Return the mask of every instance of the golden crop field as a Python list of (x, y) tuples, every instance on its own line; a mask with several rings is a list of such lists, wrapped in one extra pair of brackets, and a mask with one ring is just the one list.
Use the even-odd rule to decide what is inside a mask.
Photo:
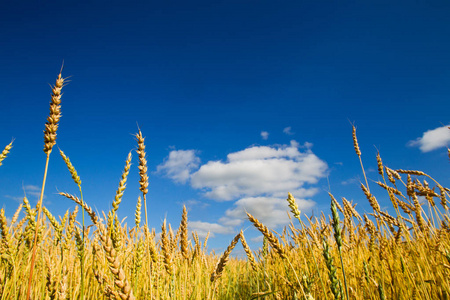
[[(287, 191), (286, 210), (291, 212), (293, 217), (289, 226), (281, 232), (271, 230), (249, 213), (247, 218), (264, 237), (263, 248), (251, 250), (240, 230), (223, 253), (207, 252), (207, 238), (202, 241), (196, 233), (188, 234), (188, 211), (184, 208), (180, 215), (180, 223), (173, 226), (163, 221), (160, 228), (148, 228), (146, 195), (148, 191), (147, 165), (144, 138), (140, 130), (136, 134), (141, 196), (137, 203), (133, 224), (120, 223), (117, 213), (130, 171), (131, 151), (128, 156), (111, 210), (98, 215), (83, 198), (81, 181), (69, 158), (59, 150), (80, 192), (80, 197), (61, 192), (61, 196), (73, 200), (77, 205), (73, 211), (67, 210), (64, 216), (54, 216), (43, 204), (45, 175), (40, 200), (34, 208), (25, 197), (10, 221), (6, 218), (4, 209), (0, 210), (1, 252), (0, 273), (0, 299), (334, 299), (450, 299), (450, 215), (448, 205), (450, 189), (443, 186), (429, 175), (417, 170), (391, 169), (383, 164), (381, 157), (377, 156), (379, 174), (383, 181), (370, 183), (382, 187), (386, 192), (393, 208), (390, 213), (382, 209), (375, 195), (371, 193), (367, 179), (360, 185), (374, 212), (361, 215), (347, 199), (338, 200), (330, 193), (331, 212), (324, 212), (320, 217), (308, 218), (299, 211), (295, 198)], [(47, 156), (45, 174), (56, 140), (64, 79), (60, 73), (53, 88), (49, 115), (45, 126), (44, 151)], [(241, 243), (247, 256), (246, 260), (233, 257), (232, 252), (237, 243)], [(365, 177), (356, 131), (353, 126), (354, 147)], [(12, 149), (13, 141), (4, 148), (0, 156), (0, 166)], [(91, 225), (85, 226), (89, 217)], [(160, 238), (155, 234), (161, 230)]]

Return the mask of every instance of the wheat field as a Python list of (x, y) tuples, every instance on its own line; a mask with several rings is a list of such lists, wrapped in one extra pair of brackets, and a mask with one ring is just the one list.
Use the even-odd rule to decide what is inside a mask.
[[(352, 127), (355, 152), (360, 161), (365, 180), (361, 185), (361, 189), (373, 209), (372, 213), (360, 215), (351, 202), (344, 198), (339, 201), (330, 193), (330, 210), (319, 217), (308, 217), (299, 211), (295, 198), (287, 191), (286, 211), (290, 211), (292, 218), (290, 224), (278, 233), (267, 227), (248, 212), (248, 219), (263, 237), (262, 249), (250, 249), (242, 230), (238, 232), (223, 253), (208, 252), (207, 239), (201, 240), (196, 232), (188, 233), (188, 212), (185, 207), (180, 212), (180, 223), (173, 226), (164, 220), (159, 228), (148, 228), (147, 201), (148, 183), (145, 140), (140, 129), (136, 135), (140, 191), (142, 195), (137, 200), (133, 224), (122, 223), (117, 213), (131, 168), (132, 151), (128, 155), (111, 210), (97, 214), (83, 198), (81, 180), (67, 155), (59, 149), (60, 154), (80, 192), (80, 197), (61, 192), (61, 196), (78, 204), (73, 211), (67, 210), (64, 216), (55, 216), (42, 204), (48, 163), (55, 145), (61, 106), (61, 93), (65, 80), (60, 73), (52, 90), (50, 112), (45, 125), (44, 150), (47, 159), (40, 200), (34, 208), (25, 197), (8, 223), (4, 209), (0, 210), (1, 253), (0, 272), (0, 299), (336, 299), (450, 299), (450, 216), (448, 206), (449, 188), (444, 187), (428, 174), (415, 170), (392, 169), (384, 165), (379, 153), (376, 158), (381, 181), (373, 183), (386, 191), (392, 208), (388, 211), (380, 209), (389, 203), (379, 203), (375, 195), (371, 193), (365, 174), (356, 134), (356, 127)], [(246, 254), (246, 259), (235, 258), (231, 253), (240, 242)], [(0, 166), (12, 150), (12, 142), (0, 153)]]

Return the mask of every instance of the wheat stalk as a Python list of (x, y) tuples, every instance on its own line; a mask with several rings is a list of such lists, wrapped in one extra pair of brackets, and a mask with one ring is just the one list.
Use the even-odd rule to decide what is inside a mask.
[(137, 140), (138, 144), (138, 149), (135, 151), (138, 153), (139, 157), (139, 166), (138, 166), (140, 177), (139, 184), (140, 182), (140, 190), (143, 194), (144, 207), (145, 213), (146, 224), (144, 224), (148, 227), (147, 207), (146, 204), (146, 195), (148, 192), (148, 185), (147, 164), (145, 148), (145, 139), (142, 135), (140, 128), (135, 136)]
[(339, 216), (337, 212), (337, 209), (334, 201), (331, 201), (332, 223), (332, 224), (334, 231), (334, 235), (337, 245), (340, 258), (343, 276), (344, 278), (344, 282), (347, 300), (349, 299), (348, 290), (346, 279), (345, 270), (343, 263), (342, 254), (342, 248), (343, 244), (342, 239), (342, 228), (340, 227), (340, 223)]
[(61, 91), (64, 83), (64, 79), (61, 75), (62, 67), (55, 84), (52, 89), (52, 93), (50, 107), (50, 113), (45, 124), (44, 137), (44, 152), (46, 155), (46, 161), (40, 197), (37, 205), (38, 209), (37, 218), (37, 224), (35, 230), (34, 240), (30, 268), (30, 272), (28, 282), (28, 286), (26, 300), (30, 299), (32, 284), (33, 273), (35, 264), (37, 245), (39, 226), (42, 210), (42, 203), (43, 199), (50, 154), (54, 145), (56, 144), (56, 134), (58, 127), (58, 123), (61, 116)]

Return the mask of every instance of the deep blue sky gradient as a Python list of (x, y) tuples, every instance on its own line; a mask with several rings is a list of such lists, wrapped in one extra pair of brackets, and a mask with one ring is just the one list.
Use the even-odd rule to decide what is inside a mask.
[[(419, 169), (431, 174), (447, 186), (450, 182), (448, 160), (445, 147), (424, 154), (416, 147), (406, 147), (408, 141), (421, 137), (424, 132), (449, 123), (450, 100), (450, 3), (446, 1), (266, 1), (69, 1), (51, 3), (47, 1), (1, 1), (0, 9), (0, 144), (5, 145), (15, 137), (13, 150), (0, 169), (0, 204), (11, 216), (19, 203), (11, 199), (23, 196), (22, 185), (40, 186), (44, 170), (43, 132), (50, 96), (50, 89), (64, 60), (63, 76), (71, 76), (62, 96), (62, 113), (57, 144), (71, 159), (83, 181), (85, 201), (100, 210), (107, 210), (112, 202), (128, 151), (136, 147), (133, 137), (138, 123), (146, 138), (150, 178), (148, 207), (152, 227), (159, 228), (165, 215), (175, 227), (179, 222), (182, 204), (189, 200), (197, 200), (210, 205), (194, 207), (188, 212), (191, 220), (214, 222), (234, 203), (209, 200), (188, 185), (176, 183), (155, 171), (173, 149), (195, 149), (203, 164), (212, 160), (226, 160), (226, 155), (254, 145), (289, 144), (290, 140), (313, 143), (312, 151), (328, 164), (331, 190), (337, 198), (344, 196), (355, 201), (362, 210), (371, 211), (358, 185), (362, 173), (353, 150), (350, 121), (356, 124), (364, 161), (371, 179), (378, 180), (375, 156), (377, 147), (386, 163), (393, 168)], [(56, 149), (52, 154), (46, 190), (48, 207), (56, 215), (75, 205), (56, 195), (57, 190), (78, 193)], [(119, 214), (132, 224), (138, 191), (137, 156), (134, 152), (134, 164)], [(328, 181), (323, 179), (318, 183), (319, 193), (311, 199), (316, 200), (315, 214), (322, 210), (329, 214)], [(211, 242), (211, 247), (224, 247), (232, 235), (216, 235), (216, 242)], [(289, 125), (295, 134), (288, 137), (283, 131)], [(267, 140), (261, 139), (260, 131), (270, 132)], [(343, 186), (342, 182), (357, 178), (354, 183)]]

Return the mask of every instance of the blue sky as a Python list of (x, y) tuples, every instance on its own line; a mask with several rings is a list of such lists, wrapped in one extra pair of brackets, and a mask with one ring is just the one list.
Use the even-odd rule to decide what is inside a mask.
[[(417, 2), (405, 1), (277, 1), (129, 1), (66, 1), (55, 3), (44, 1), (0, 2), (0, 128), (0, 144), (6, 145), (14, 138), (14, 147), (0, 168), (0, 205), (10, 217), (19, 204), (25, 190), (31, 202), (36, 203), (44, 171), (43, 130), (49, 107), (51, 89), (64, 59), (63, 77), (70, 77), (70, 83), (63, 88), (62, 111), (57, 144), (70, 158), (81, 177), (85, 201), (99, 211), (110, 209), (128, 153), (136, 148), (134, 137), (139, 125), (146, 139), (149, 173), (148, 213), (150, 225), (158, 231), (165, 216), (173, 226), (178, 226), (183, 204), (189, 208), (190, 227), (202, 233), (211, 232), (210, 248), (219, 250), (227, 245), (235, 233), (250, 226), (243, 211), (251, 212), (267, 225), (279, 231), (287, 222), (287, 192), (293, 193), (304, 213), (317, 215), (323, 210), (329, 215), (329, 189), (338, 199), (344, 197), (357, 203), (359, 212), (372, 211), (358, 185), (363, 175), (353, 148), (350, 121), (355, 123), (369, 181), (378, 181), (375, 156), (378, 148), (386, 165), (395, 168), (424, 170), (446, 186), (450, 183), (447, 150), (450, 132), (439, 128), (449, 124), (450, 94), (450, 4), (446, 1)], [(57, 195), (57, 191), (78, 192), (59, 154), (54, 150), (50, 158), (45, 203), (54, 214), (61, 215), (75, 204)], [(137, 156), (133, 151), (133, 164), (119, 214), (133, 224), (135, 205), (139, 194)], [(386, 194), (370, 183), (379, 201), (387, 207)], [(249, 227), (246, 234), (256, 247), (259, 233)]]

